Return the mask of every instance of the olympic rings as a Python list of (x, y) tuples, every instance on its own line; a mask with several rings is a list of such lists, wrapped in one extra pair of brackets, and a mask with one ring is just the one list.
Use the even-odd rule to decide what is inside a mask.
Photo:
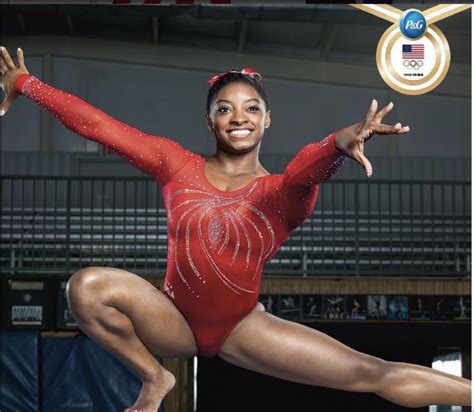
[(423, 66), (423, 61), (421, 60), (404, 60), (403, 63), (404, 67), (408, 69), (409, 70), (417, 70)]

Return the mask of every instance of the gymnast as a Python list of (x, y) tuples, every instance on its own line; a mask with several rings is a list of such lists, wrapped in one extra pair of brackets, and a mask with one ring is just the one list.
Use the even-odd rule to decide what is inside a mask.
[(322, 140), (304, 146), (281, 174), (271, 174), (260, 164), (258, 156), (262, 138), (271, 121), (262, 75), (251, 69), (225, 72), (211, 78), (207, 101), (206, 125), (216, 140), (216, 153), (208, 158), (201, 157), (167, 138), (150, 135), (118, 121), (77, 97), (45, 84), (29, 73), (25, 66), (23, 51), (18, 48), (16, 65), (6, 49), (2, 47), (2, 86), (5, 96), (1, 109), (2, 117), (17, 97), (22, 94), (42, 106), (73, 132), (106, 146), (152, 177), (160, 184), (168, 218), (168, 263), (164, 284), (158, 289), (141, 277), (122, 269), (107, 267), (86, 267), (73, 274), (67, 286), (68, 302), (76, 320), (84, 333), (135, 371), (143, 382), (137, 401), (124, 411), (152, 412), (158, 409), (163, 399), (175, 384), (175, 377), (157, 362), (156, 357), (218, 356), (230, 363), (250, 370), (295, 382), (357, 392), (372, 392), (399, 405), (416, 408), (431, 405), (471, 405), (471, 381), (415, 364), (388, 361), (359, 352), (316, 330), (269, 314), (258, 301), (259, 285), (263, 267), (278, 250), (280, 244), (312, 213), (317, 197), (319, 184), (334, 175), (348, 157), (359, 163), (370, 178), (373, 168), (364, 154), (364, 143), (374, 135), (406, 134), (409, 126), (382, 124), (383, 117), (393, 108), (392, 102), (379, 111), (374, 99), (366, 115), (360, 122), (336, 131)]

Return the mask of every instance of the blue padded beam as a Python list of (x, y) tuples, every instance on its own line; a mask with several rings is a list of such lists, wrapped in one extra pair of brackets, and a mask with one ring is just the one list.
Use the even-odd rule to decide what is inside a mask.
[[(91, 412), (120, 411), (134, 403), (140, 391), (141, 382), (125, 365), (88, 338), (84, 336), (73, 338), (57, 338), (45, 339), (43, 343), (43, 396), (43, 412)], [(165, 411), (160, 407), (160, 412)]]

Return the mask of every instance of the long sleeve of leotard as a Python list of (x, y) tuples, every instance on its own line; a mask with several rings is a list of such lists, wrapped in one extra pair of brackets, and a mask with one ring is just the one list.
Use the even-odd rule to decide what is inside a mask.
[(335, 143), (336, 132), (321, 141), (309, 144), (303, 147), (291, 161), (287, 166), (284, 172), (284, 182), (287, 192), (287, 198), (290, 204), (286, 206), (292, 213), (288, 213), (289, 229), (291, 230), (298, 226), (307, 218), (314, 208), (318, 192), (318, 184), (328, 179), (336, 173), (343, 163), (346, 157), (343, 153), (336, 148)]
[(328, 179), (337, 172), (343, 163), (346, 156), (336, 148), (335, 143), (336, 132), (319, 142), (312, 143), (303, 147), (287, 166), (284, 172), (285, 180), (285, 184), (289, 186), (304, 186), (308, 187), (322, 182)]
[(150, 135), (117, 120), (81, 99), (75, 96), (46, 84), (30, 74), (21, 74), (15, 81), (14, 87), (16, 92), (24, 95), (36, 102), (57, 118), (66, 127), (72, 131), (90, 140), (98, 142), (116, 152), (137, 168), (151, 175), (162, 185), (166, 184), (172, 176), (190, 160), (193, 154), (185, 149), (177, 143), (169, 139)]

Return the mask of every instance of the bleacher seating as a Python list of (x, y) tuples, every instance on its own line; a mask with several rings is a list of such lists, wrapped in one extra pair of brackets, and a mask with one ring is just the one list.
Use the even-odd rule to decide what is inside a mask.
[[(316, 211), (292, 235), (265, 268), (264, 273), (287, 275), (401, 275), (406, 276), (415, 275), (466, 276), (470, 274), (470, 255), (471, 251), (470, 216), (452, 214), (448, 215), (434, 214), (427, 215), (338, 211)], [(2, 209), (1, 257), (1, 273), (67, 274), (86, 266), (109, 266), (118, 267), (144, 275), (164, 274), (167, 257), (167, 220), (164, 208), (69, 208), (24, 208), (6, 208)]]

